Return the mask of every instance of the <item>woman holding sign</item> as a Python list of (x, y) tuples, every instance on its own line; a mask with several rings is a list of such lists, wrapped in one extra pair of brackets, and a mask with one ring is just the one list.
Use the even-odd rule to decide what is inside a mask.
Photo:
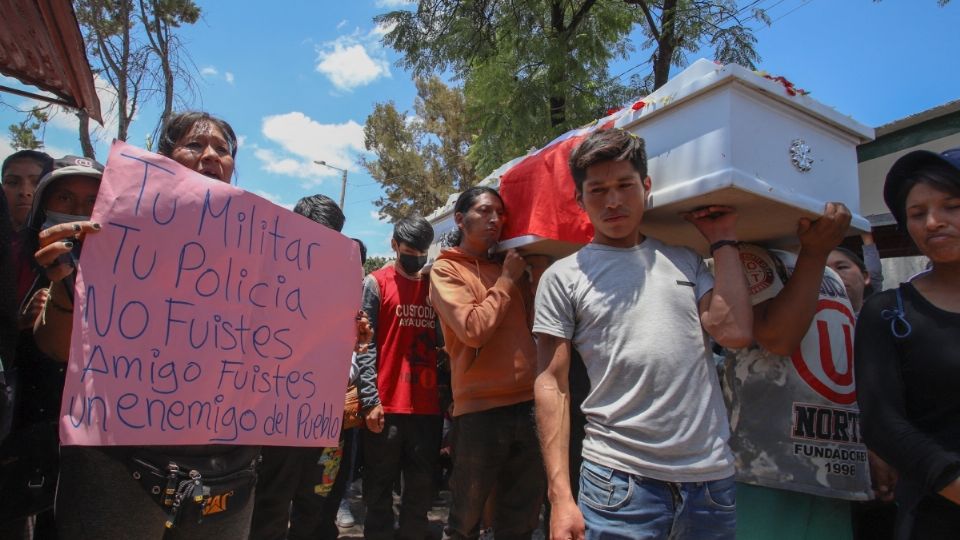
[[(161, 539), (171, 527), (177, 538), (244, 538), (248, 536), (260, 447), (227, 445), (194, 445), (190, 446), (110, 447), (65, 446), (61, 448), (61, 471), (56, 510), (58, 533), (64, 538), (100, 538)], [(70, 286), (63, 285), (73, 277), (74, 266), (64, 261), (85, 236), (100, 231), (100, 223), (70, 220), (50, 227), (39, 233), (40, 245), (35, 258), (52, 282), (50, 299), (36, 329), (37, 340), (49, 354), (65, 362), (69, 353), (73, 306)], [(188, 168), (218, 181), (229, 182), (233, 174), (237, 145), (236, 134), (227, 122), (203, 112), (188, 112), (175, 115), (167, 121), (160, 135), (159, 152)], [(89, 216), (93, 205), (79, 217)]]
[(960, 147), (938, 154), (927, 151), (914, 151), (898, 159), (887, 175), (883, 197), (900, 228), (908, 233), (922, 254), (929, 258), (932, 268), (898, 287), (870, 297), (861, 311), (855, 334), (856, 373), (863, 434), (867, 445), (901, 474), (895, 495), (898, 505), (897, 538), (954, 539), (960, 530), (960, 405), (956, 388), (960, 375), (960, 264)]

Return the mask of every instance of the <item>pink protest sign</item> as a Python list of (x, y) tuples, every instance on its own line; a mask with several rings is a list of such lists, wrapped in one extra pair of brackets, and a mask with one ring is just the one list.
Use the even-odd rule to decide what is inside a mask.
[(353, 241), (310, 220), (235, 187), (199, 175), (166, 158), (117, 142), (112, 147), (92, 219), (102, 225), (102, 230), (84, 240), (76, 291), (71, 351), (60, 421), (61, 441), (68, 445), (126, 445), (223, 444), (315, 446), (335, 446), (339, 435), (362, 278), (358, 249)]

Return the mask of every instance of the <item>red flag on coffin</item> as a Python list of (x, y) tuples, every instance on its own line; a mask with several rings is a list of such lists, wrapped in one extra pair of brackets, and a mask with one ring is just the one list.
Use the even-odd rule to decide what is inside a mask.
[(537, 152), (528, 156), (501, 175), (499, 190), (509, 215), (500, 240), (506, 240), (528, 235), (574, 243), (589, 243), (593, 236), (593, 228), (587, 216), (575, 201), (575, 188), (568, 164), (569, 157), (573, 149), (584, 139), (595, 131), (612, 127), (615, 120), (610, 120), (601, 125), (595, 124), (565, 133)]

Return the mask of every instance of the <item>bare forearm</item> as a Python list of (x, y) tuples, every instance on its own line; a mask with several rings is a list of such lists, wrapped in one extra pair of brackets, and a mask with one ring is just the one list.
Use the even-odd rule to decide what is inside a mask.
[(738, 250), (733, 246), (726, 246), (714, 251), (715, 279), (713, 292), (703, 318), (704, 326), (715, 340), (722, 346), (734, 348), (747, 346), (752, 342), (753, 314), (746, 279), (742, 269)]
[(798, 347), (816, 312), (820, 289), (828, 254), (806, 253), (801, 250), (793, 273), (781, 292), (774, 298), (765, 303), (755, 321), (754, 334), (757, 341), (763, 348), (777, 354), (789, 355)]
[(547, 371), (537, 377), (534, 391), (538, 432), (548, 481), (548, 496), (550, 501), (555, 504), (561, 501), (572, 500), (572, 494), (569, 475), (569, 440), (570, 436), (569, 399), (569, 389), (560, 387), (555, 377)]

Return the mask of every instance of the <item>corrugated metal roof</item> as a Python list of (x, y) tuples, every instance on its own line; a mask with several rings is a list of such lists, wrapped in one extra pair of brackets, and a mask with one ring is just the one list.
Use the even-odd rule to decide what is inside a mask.
[(67, 0), (0, 0), (0, 12), (3, 16), (0, 20), (0, 72), (28, 84), (55, 94), (64, 105), (85, 110), (92, 119), (102, 123), (100, 104), (96, 92), (92, 73), (86, 55), (83, 39), (71, 3)]

